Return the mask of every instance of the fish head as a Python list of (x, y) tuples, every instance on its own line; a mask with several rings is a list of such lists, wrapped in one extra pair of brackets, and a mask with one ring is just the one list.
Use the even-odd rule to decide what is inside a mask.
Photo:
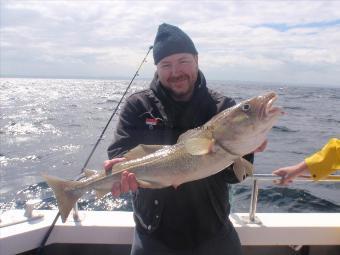
[(276, 92), (268, 92), (268, 93), (243, 101), (231, 108), (225, 110), (213, 118), (209, 123), (212, 127), (212, 134), (215, 141), (228, 151), (236, 155), (244, 155), (252, 152), (258, 148), (266, 139), (267, 135), (277, 120), (279, 116), (283, 114), (283, 112), (280, 108), (273, 105), (277, 98)]

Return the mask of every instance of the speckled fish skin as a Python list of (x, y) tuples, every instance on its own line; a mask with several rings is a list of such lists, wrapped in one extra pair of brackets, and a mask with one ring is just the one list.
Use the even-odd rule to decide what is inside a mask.
[(112, 171), (108, 173), (104, 171), (86, 171), (86, 178), (80, 181), (69, 181), (46, 175), (43, 176), (55, 193), (63, 223), (67, 217), (75, 202), (87, 191), (95, 189), (99, 198), (109, 192), (114, 182), (120, 182), (122, 171), (128, 171), (134, 173), (140, 187), (149, 188), (161, 188), (171, 186), (176, 187), (184, 183), (204, 178), (217, 173), (234, 163), (234, 172), (243, 171), (251, 167), (247, 161), (242, 159), (243, 156), (252, 152), (264, 142), (268, 133), (282, 112), (280, 108), (272, 106), (277, 97), (273, 91), (262, 95), (246, 100), (216, 115), (202, 126), (188, 131), (181, 135), (176, 144), (170, 146), (156, 145), (140, 145), (128, 152), (125, 156), (126, 160), (113, 166)]

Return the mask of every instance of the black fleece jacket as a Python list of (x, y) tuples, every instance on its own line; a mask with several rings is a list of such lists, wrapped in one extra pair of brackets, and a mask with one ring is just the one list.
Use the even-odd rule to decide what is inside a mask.
[[(161, 241), (173, 249), (190, 249), (211, 238), (223, 227), (232, 227), (228, 217), (230, 209), (227, 183), (234, 183), (239, 182), (230, 167), (220, 172), (207, 178), (183, 184), (176, 189), (172, 187), (160, 189), (147, 189), (139, 188), (133, 195), (134, 216), (137, 231), (142, 234), (146, 234)], [(121, 156), (126, 152), (139, 144), (146, 144), (171, 145), (176, 143), (178, 136), (189, 129), (202, 125), (218, 113), (225, 109), (235, 105), (235, 101), (207, 88), (203, 74), (199, 70), (199, 77), (196, 83), (195, 90), (191, 100), (184, 103), (175, 102), (160, 83), (156, 75), (151, 83), (150, 88), (133, 94), (128, 98), (121, 112), (113, 143), (109, 146), (108, 151), (109, 158)], [(253, 153), (244, 157), (253, 162)]]

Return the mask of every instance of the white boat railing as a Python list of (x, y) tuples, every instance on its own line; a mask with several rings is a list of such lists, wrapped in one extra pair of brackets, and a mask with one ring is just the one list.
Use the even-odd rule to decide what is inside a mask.
[[(280, 179), (281, 178), (276, 175), (272, 174), (255, 174), (251, 177), (252, 179), (252, 187), (251, 198), (250, 202), (249, 215), (248, 217), (244, 217), (243, 220), (245, 223), (260, 224), (261, 224), (261, 222), (256, 216), (256, 212), (258, 197), (258, 188), (259, 190), (258, 183), (260, 181), (270, 181), (276, 183), (278, 183)], [(318, 181), (319, 182), (340, 182), (340, 175), (331, 175), (326, 178)], [(302, 182), (311, 182), (315, 181), (309, 176), (307, 175), (303, 175), (296, 178), (295, 181)]]
[[(252, 181), (252, 191), (251, 196), (249, 213), (249, 217), (242, 219), (247, 223), (261, 224), (261, 223), (256, 217), (256, 212), (258, 197), (258, 182), (261, 181), (265, 181), (278, 182), (280, 178), (276, 175), (272, 174), (255, 174), (250, 178), (254, 179)], [(340, 175), (331, 175), (326, 178), (318, 181), (319, 182), (340, 182)], [(307, 175), (303, 175), (296, 178), (295, 181), (302, 182), (312, 182), (314, 181), (311, 177)], [(77, 203), (76, 203), (73, 209), (73, 219), (75, 222), (79, 222), (80, 220)]]
[[(253, 179), (252, 180), (252, 187), (250, 203), (248, 216), (244, 216), (242, 219), (244, 223), (259, 224), (260, 226), (261, 222), (256, 216), (256, 213), (259, 189), (259, 182), (267, 181), (276, 182), (276, 184), (279, 180), (279, 177), (275, 175), (271, 174), (255, 174), (249, 178)], [(33, 211), (36, 206), (43, 200), (40, 199), (33, 199), (26, 201), (25, 212), (23, 216), (15, 220), (14, 219), (9, 222), (2, 219), (0, 214), (0, 228), (3, 227), (37, 219), (42, 218), (43, 215)], [(319, 182), (340, 182), (340, 175), (331, 175), (326, 178), (318, 181)], [(73, 214), (72, 214), (74, 222), (81, 222), (81, 217), (79, 216), (78, 203), (76, 203), (73, 209)], [(302, 182), (313, 182), (310, 176), (302, 176), (297, 178), (293, 181)], [(82, 175), (75, 177), (76, 181), (82, 179)], [(290, 188), (286, 186), (282, 187)]]

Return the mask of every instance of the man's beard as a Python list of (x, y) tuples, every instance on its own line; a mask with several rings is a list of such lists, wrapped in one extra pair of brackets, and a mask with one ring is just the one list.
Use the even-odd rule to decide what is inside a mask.
[(180, 81), (187, 80), (189, 83), (190, 77), (188, 75), (184, 74), (177, 77), (170, 77), (167, 81), (170, 83), (172, 83)]
[(180, 86), (177, 90), (176, 88), (176, 84), (174, 87), (168, 88), (168, 90), (171, 95), (175, 100), (182, 101), (182, 100), (186, 101), (189, 94), (190, 95), (191, 94), (194, 86), (191, 84), (190, 83), (190, 78), (188, 75), (184, 74), (176, 77), (171, 77), (166, 81), (171, 84), (172, 83), (181, 82), (186, 81), (184, 82), (188, 83), (182, 86), (186, 89), (182, 90)]

